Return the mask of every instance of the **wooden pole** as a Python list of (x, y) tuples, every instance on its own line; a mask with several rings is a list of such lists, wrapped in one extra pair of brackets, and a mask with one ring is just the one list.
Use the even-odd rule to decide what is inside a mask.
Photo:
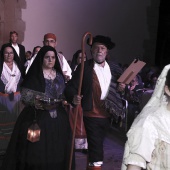
[[(83, 77), (84, 69), (84, 65), (85, 49), (84, 50), (85, 43), (85, 39), (87, 35), (90, 35), (90, 38), (89, 45), (93, 44), (92, 43), (92, 34), (90, 32), (86, 32), (83, 36), (81, 44), (82, 52), (81, 66), (80, 75), (79, 83), (78, 92), (79, 97), (81, 94), (81, 90)], [(69, 165), (69, 170), (71, 170), (72, 162), (73, 152), (74, 146), (75, 134), (77, 122), (78, 110), (78, 106), (77, 104), (75, 111), (75, 117), (73, 129), (72, 141), (71, 146), (70, 156)]]

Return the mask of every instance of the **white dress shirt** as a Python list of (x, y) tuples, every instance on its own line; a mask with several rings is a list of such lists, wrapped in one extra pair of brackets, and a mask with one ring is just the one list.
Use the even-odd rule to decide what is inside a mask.
[(109, 88), (111, 80), (111, 76), (112, 78), (110, 68), (107, 62), (105, 60), (105, 64), (103, 68), (99, 63), (98, 65), (95, 61), (94, 65), (94, 69), (96, 74), (98, 78), (101, 89), (101, 100), (104, 100), (106, 97), (108, 93)]
[(18, 55), (19, 57), (20, 55), (19, 56), (20, 53), (18, 44), (14, 45), (12, 43), (12, 46), (15, 50)]

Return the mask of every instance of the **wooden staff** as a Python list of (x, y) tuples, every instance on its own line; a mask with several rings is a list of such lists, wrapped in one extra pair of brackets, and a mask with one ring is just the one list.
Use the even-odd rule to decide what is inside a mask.
[[(85, 39), (87, 35), (90, 35), (90, 38), (89, 45), (92, 45), (92, 34), (90, 32), (86, 32), (83, 36), (81, 45), (82, 51), (81, 67), (80, 74), (79, 85), (78, 89), (78, 93), (79, 97), (81, 95), (81, 91), (83, 76), (84, 69), (84, 65), (85, 49), (84, 50), (85, 43)], [(73, 150), (74, 146), (75, 134), (77, 122), (78, 110), (78, 106), (77, 104), (75, 111), (75, 117), (73, 129), (72, 141), (71, 146), (70, 156), (69, 165), (69, 170), (71, 170), (72, 162)]]

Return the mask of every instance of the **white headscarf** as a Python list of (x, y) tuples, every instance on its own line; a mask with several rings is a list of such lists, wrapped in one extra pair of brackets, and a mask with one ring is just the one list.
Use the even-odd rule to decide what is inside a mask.
[(18, 83), (20, 79), (21, 75), (20, 71), (17, 66), (15, 62), (13, 62), (13, 68), (11, 71), (10, 69), (4, 61), (3, 66), (3, 71), (2, 69), (1, 79), (2, 81), (5, 85), (5, 93), (9, 93), (7, 94), (14, 92), (16, 92)]
[[(153, 113), (162, 105), (166, 105), (167, 103), (167, 98), (164, 93), (164, 90), (166, 78), (168, 71), (170, 68), (170, 64), (168, 65), (166, 65), (162, 71), (159, 77), (158, 78), (154, 91), (150, 99), (143, 109), (140, 114), (140, 116), (145, 116), (145, 114), (152, 113)], [(136, 122), (138, 120), (137, 118)]]
[[(124, 156), (123, 160), (122, 169), (123, 170), (127, 168), (125, 165), (131, 164), (140, 166), (146, 169), (146, 162), (150, 162), (152, 158), (152, 153), (156, 146), (155, 147), (155, 142), (158, 140), (165, 141), (165, 142), (170, 144), (170, 130), (169, 126), (170, 118), (169, 112), (166, 107), (167, 103), (167, 98), (164, 91), (165, 83), (167, 74), (170, 69), (170, 64), (166, 66), (165, 66), (157, 81), (155, 89), (150, 99), (141, 112), (136, 118), (127, 134), (128, 140), (126, 143), (125, 148)], [(134, 155), (136, 155), (140, 156), (140, 160), (139, 158), (137, 162), (134, 162), (137, 160)], [(141, 158), (145, 160), (143, 162)]]

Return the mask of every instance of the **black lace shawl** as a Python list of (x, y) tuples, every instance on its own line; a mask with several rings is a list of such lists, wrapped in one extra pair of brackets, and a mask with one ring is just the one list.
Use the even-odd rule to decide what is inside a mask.
[(49, 46), (45, 46), (41, 48), (36, 57), (27, 73), (23, 82), (21, 86), (25, 88), (40, 92), (44, 93), (45, 91), (45, 80), (43, 74), (42, 66), (43, 62), (43, 59), (45, 55), (48, 51), (53, 51), (55, 53), (56, 61), (54, 67), (55, 70), (63, 76), (62, 70), (61, 69), (60, 64), (58, 59), (56, 50), (53, 47)]

